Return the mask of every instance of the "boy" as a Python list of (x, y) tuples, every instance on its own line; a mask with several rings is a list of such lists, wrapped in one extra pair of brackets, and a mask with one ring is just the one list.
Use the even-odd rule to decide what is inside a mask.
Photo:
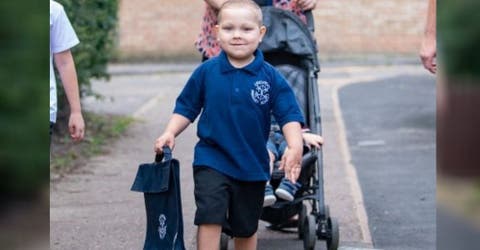
[(289, 149), (283, 156), (281, 167), (285, 170), (287, 178), (295, 182), (299, 176), (302, 153), (301, 127), (303, 119), (293, 93), (285, 79), (270, 65), (263, 61), (263, 55), (257, 48), (267, 29), (262, 24), (262, 14), (260, 8), (251, 0), (231, 0), (223, 4), (218, 13), (217, 38), (223, 51), (216, 57), (209, 59), (195, 70), (177, 99), (174, 112), (164, 132), (155, 142), (155, 152), (160, 153), (165, 145), (173, 149), (175, 136), (179, 134), (202, 112), (198, 122), (198, 132), (199, 142), (196, 144), (193, 163), (194, 169), (195, 198), (197, 207), (194, 224), (198, 225), (197, 238), (197, 249), (204, 250), (218, 249), (222, 227), (234, 238), (235, 249), (256, 249), (257, 242), (256, 233), (263, 203), (265, 184), (269, 177), (268, 154), (265, 146), (270, 128), (270, 117), (272, 113), (283, 130)]
[(57, 104), (56, 81), (52, 61), (52, 54), (54, 59), (56, 67), (59, 73), (70, 107), (70, 114), (68, 126), (70, 134), (74, 141), (78, 141), (83, 139), (85, 126), (81, 110), (79, 91), (75, 67), (72, 55), (70, 49), (79, 43), (79, 41), (70, 23), (62, 6), (58, 3), (54, 1), (50, 1), (50, 136), (52, 132), (53, 125), (56, 121)]

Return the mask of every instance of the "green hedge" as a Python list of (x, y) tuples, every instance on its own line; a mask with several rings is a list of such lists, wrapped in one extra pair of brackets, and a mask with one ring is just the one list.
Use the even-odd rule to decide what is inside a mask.
[(2, 46), (0, 46), (0, 139), (0, 207), (5, 208), (6, 202), (11, 197), (19, 198), (20, 195), (30, 195), (43, 184), (48, 183), (49, 172), (48, 163), (49, 158), (48, 151), (49, 140), (48, 131), (48, 107), (49, 103), (48, 94), (49, 75), (48, 66), (48, 45), (49, 37), (47, 29), (48, 15), (48, 6), (46, 2), (41, 1), (29, 3), (27, 9), (24, 4), (17, 1), (0, 1), (0, 9), (5, 10), (0, 17), (4, 25), (0, 25), (0, 33)]
[[(81, 92), (81, 96), (85, 96), (94, 95), (91, 89), (91, 84), (90, 79), (97, 78), (110, 79), (106, 70), (107, 64), (113, 56), (116, 36), (117, 14), (118, 4), (118, 0), (58, 0), (63, 6), (80, 40), (80, 44), (74, 47), (72, 51), (74, 58)], [(63, 97), (63, 89), (59, 87), (59, 95)], [(60, 101), (59, 105), (61, 110), (65, 104)], [(61, 100), (65, 98), (58, 98)]]
[(459, 79), (469, 79), (475, 81), (467, 81), (480, 83), (480, 58), (477, 53), (480, 51), (480, 17), (478, 13), (480, 9), (480, 1), (476, 0), (438, 0), (437, 13), (439, 57), (443, 65), (442, 66), (446, 73), (447, 77)]

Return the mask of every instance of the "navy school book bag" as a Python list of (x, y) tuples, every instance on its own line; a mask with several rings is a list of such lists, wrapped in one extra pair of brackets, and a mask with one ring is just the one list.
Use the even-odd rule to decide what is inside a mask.
[(179, 161), (172, 158), (171, 148), (163, 147), (163, 154), (157, 154), (153, 163), (145, 163), (139, 165), (136, 177), (130, 191), (144, 192), (144, 197), (147, 223), (146, 236), (143, 250), (184, 250), (183, 221), (179, 173)]

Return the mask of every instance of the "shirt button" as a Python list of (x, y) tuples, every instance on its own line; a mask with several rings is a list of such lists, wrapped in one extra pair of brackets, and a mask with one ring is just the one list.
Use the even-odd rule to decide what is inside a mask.
[(235, 88), (235, 92), (239, 92), (239, 88)]

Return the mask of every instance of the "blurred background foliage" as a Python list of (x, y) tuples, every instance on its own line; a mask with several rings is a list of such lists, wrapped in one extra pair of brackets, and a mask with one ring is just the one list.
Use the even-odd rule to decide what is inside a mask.
[(442, 0), (438, 1), (437, 16), (437, 23), (439, 28), (437, 32), (438, 36), (439, 55), (445, 75), (449, 78), (460, 80), (463, 79), (466, 81), (451, 81), (451, 83), (463, 83), (480, 84), (480, 58), (478, 54), (480, 50), (480, 22), (479, 17), (480, 1), (476, 0)]
[(0, 208), (5, 205), (4, 201), (17, 196), (28, 196), (38, 189), (41, 184), (48, 183), (49, 169), (48, 165), (49, 161), (48, 108), (49, 103), (48, 88), (49, 75), (48, 64), (49, 57), (47, 53), (49, 37), (46, 26), (47, 20), (47, 4), (41, 1), (32, 2), (28, 4), (29, 11), (25, 14), (25, 4), (21, 4), (14, 1), (0, 1), (0, 8), (3, 12), (0, 16), (0, 35), (1, 39), (0, 54), (0, 150)]
[(480, 45), (480, 0), (437, 0), (437, 35), (438, 55), (441, 74), (437, 83), (437, 121), (436, 125), (437, 173), (437, 249), (442, 250), (456, 249), (461, 250), (478, 249), (480, 242), (480, 170), (479, 166), (480, 158), (480, 148), (478, 144), (480, 137), (480, 113), (478, 108), (480, 104), (480, 59), (478, 52)]
[[(81, 43), (74, 47), (72, 51), (76, 67), (81, 94), (81, 96), (86, 96), (97, 95), (92, 92), (90, 81), (92, 78), (109, 79), (109, 75), (107, 72), (107, 64), (113, 56), (114, 52), (116, 36), (118, 0), (56, 0), (63, 5), (66, 12)], [(64, 110), (66, 105), (64, 95), (63, 88), (59, 87), (59, 110)], [(59, 119), (65, 119), (60, 113)], [(60, 80), (56, 82), (60, 85)]]
[[(49, 98), (48, 85), (49, 77), (48, 62), (49, 34), (47, 30), (48, 6), (46, 1), (37, 1), (29, 3), (27, 13), (23, 4), (12, 1), (0, 1), (0, 9), (4, 10), (0, 18), (1, 27), (0, 32), (1, 42), (0, 79), (2, 83), (0, 87), (0, 182), (1, 200), (7, 200), (11, 197), (21, 197), (33, 194), (49, 182), (49, 139), (48, 108)], [(103, 78), (108, 79), (107, 64), (114, 52), (116, 29), (118, 0), (58, 0), (64, 7), (81, 42), (72, 50), (76, 66), (82, 96), (93, 95), (90, 85), (90, 78)], [(59, 110), (65, 110), (66, 102), (62, 102), (63, 88), (59, 87)], [(59, 119), (67, 119), (61, 115)]]

